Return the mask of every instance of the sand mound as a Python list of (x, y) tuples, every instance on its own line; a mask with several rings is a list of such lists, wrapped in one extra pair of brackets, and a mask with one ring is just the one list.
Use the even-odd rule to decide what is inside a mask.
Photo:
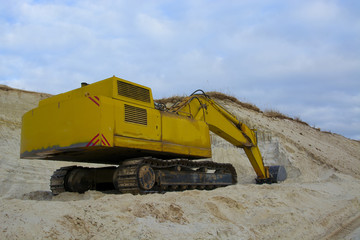
[(91, 191), (84, 194), (68, 193), (52, 196), (48, 185), (50, 176), (54, 170), (69, 163), (19, 159), (19, 149), (21, 126), (21, 118), (24, 113), (37, 105), (38, 101), (49, 95), (16, 90), (0, 85), (0, 194), (0, 239), (32, 239), (36, 238), (63, 239), (205, 239), (315, 239), (340, 236), (341, 228), (354, 225), (347, 235), (348, 239), (359, 237), (358, 226), (351, 219), (359, 219), (360, 210), (360, 143), (335, 134), (324, 133), (303, 124), (291, 120), (270, 118), (259, 112), (247, 109), (231, 101), (219, 100), (222, 105), (251, 127), (257, 128), (261, 151), (268, 165), (281, 164), (286, 166), (290, 178), (281, 184), (265, 185), (254, 185), (255, 174), (242, 149), (237, 149), (218, 137), (212, 136), (214, 161), (231, 163), (237, 168), (239, 184), (211, 191), (192, 191), (136, 196), (128, 194), (103, 193)]

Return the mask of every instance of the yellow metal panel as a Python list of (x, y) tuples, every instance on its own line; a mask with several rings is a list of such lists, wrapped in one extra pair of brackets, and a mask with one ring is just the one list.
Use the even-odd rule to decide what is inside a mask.
[[(125, 103), (121, 101), (114, 101), (115, 109), (114, 122), (115, 120), (115, 135), (141, 139), (159, 141), (161, 140), (161, 122), (160, 115), (159, 111), (151, 108), (148, 108), (133, 104), (129, 103)], [(130, 113), (131, 117), (135, 117), (135, 121), (131, 122), (125, 120), (125, 107), (126, 105), (137, 109), (145, 111), (146, 116), (142, 116), (132, 115), (137, 113)], [(141, 117), (142, 118), (146, 118), (146, 124), (142, 124), (136, 123), (136, 119)], [(144, 122), (141, 118), (139, 122)]]
[(185, 155), (189, 157), (204, 158), (211, 158), (212, 155), (211, 148), (205, 148), (188, 146), (171, 143), (167, 142), (163, 142), (162, 144), (163, 146), (162, 151), (166, 153), (180, 154)]
[(189, 146), (187, 146), (176, 144), (171, 143), (167, 142), (163, 142), (162, 149), (163, 152), (174, 153), (183, 155), (188, 156), (190, 155), (190, 151)]
[(39, 106), (60, 102), (71, 100), (77, 98), (92, 96), (102, 96), (113, 97), (113, 91), (114, 79), (118, 79), (119, 78), (113, 77), (91, 84), (90, 84), (84, 87), (78, 88), (74, 90), (68, 92), (53, 96), (53, 97), (42, 100), (39, 102)]
[(156, 151), (173, 154), (178, 154), (196, 157), (211, 157), (211, 149), (208, 125), (201, 121), (198, 121), (172, 114), (149, 108), (144, 108), (147, 112), (147, 125), (125, 122), (125, 105), (130, 105), (136, 107), (142, 107), (136, 105), (120, 102), (115, 102), (115, 146), (120, 147), (133, 148)]
[[(52, 157), (56, 159), (66, 158), (73, 161), (85, 161), (90, 152), (94, 152), (92, 162), (102, 162), (100, 158), (104, 147), (112, 147), (113, 153), (129, 149), (138, 149), (166, 156), (187, 156), (191, 158), (211, 157), (211, 151), (209, 131), (208, 125), (203, 121), (160, 111), (154, 108), (151, 89), (116, 77), (112, 77), (96, 83), (41, 101), (38, 107), (25, 114), (23, 118), (23, 123), (21, 149), (21, 156), (25, 158), (43, 158)], [(118, 91), (119, 80), (123, 86), (122, 91)], [(76, 151), (71, 156), (69, 151)], [(136, 155), (136, 151), (132, 151), (132, 155)], [(49, 156), (54, 153), (59, 156)], [(128, 93), (135, 93), (134, 97)]]
[(189, 147), (190, 151), (190, 156), (195, 156), (203, 158), (211, 158), (212, 156), (211, 147), (208, 148), (204, 147), (205, 148), (199, 147), (193, 147), (191, 146)]
[[(154, 104), (151, 89), (142, 85), (131, 82), (120, 78), (115, 77), (111, 77), (113, 78), (109, 78), (113, 81), (113, 98), (134, 104), (140, 105), (145, 107), (154, 108)], [(150, 101), (142, 101), (138, 99), (144, 99), (144, 92), (148, 92), (148, 98), (146, 98)], [(125, 85), (123, 91), (120, 90), (122, 89), (118, 84), (118, 80), (119, 81), (124, 84), (120, 85)]]
[[(39, 106), (41, 106), (62, 101), (67, 101), (76, 98), (90, 96), (104, 96), (124, 101), (129, 102), (148, 107), (153, 107), (154, 105), (151, 89), (142, 85), (130, 82), (126, 80), (114, 76), (98, 82), (90, 84), (84, 87), (81, 87), (68, 92), (57, 95), (39, 102)], [(127, 85), (126, 88), (128, 95), (126, 96), (120, 94), (118, 87), (118, 81), (119, 81)], [(137, 97), (141, 96), (142, 91), (148, 92), (148, 102), (140, 101)]]
[(23, 117), (21, 148), (21, 153), (33, 151), (38, 151), (53, 148), (62, 148), (71, 146), (76, 147), (82, 147), (87, 145), (91, 141), (93, 141), (89, 144), (96, 146), (100, 145), (101, 141), (99, 137), (100, 131), (100, 109), (99, 100), (94, 97), (93, 96), (91, 101), (90, 97), (84, 97), (71, 100), (73, 101), (56, 102), (39, 107), (27, 112)]
[(99, 98), (100, 110), (100, 123), (99, 121), (100, 129), (101, 145), (109, 147), (114, 146), (114, 133), (115, 129), (114, 122), (114, 100), (110, 98), (100, 96)]
[(153, 151), (161, 152), (162, 148), (162, 146), (161, 142), (157, 141), (146, 140), (142, 139), (132, 138), (121, 136), (114, 136), (114, 145), (118, 147), (122, 147), (132, 149), (148, 150)]
[(181, 116), (174, 114), (165, 112), (161, 112), (162, 120), (162, 140), (164, 144), (164, 151), (185, 154), (194, 155), (207, 157), (211, 157), (211, 146), (209, 133), (209, 129), (206, 123), (202, 121), (198, 121), (190, 118)]

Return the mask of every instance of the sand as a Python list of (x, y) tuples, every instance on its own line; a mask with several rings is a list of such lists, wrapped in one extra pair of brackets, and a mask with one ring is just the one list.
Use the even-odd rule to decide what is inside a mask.
[(287, 180), (279, 184), (265, 185), (258, 185), (254, 183), (255, 174), (242, 150), (234, 147), (216, 136), (212, 136), (213, 150), (213, 160), (219, 162), (231, 162), (238, 172), (238, 184), (210, 191), (199, 191), (171, 192), (163, 194), (138, 195), (106, 193), (91, 191), (84, 194), (72, 193), (63, 193), (57, 196), (52, 196), (48, 184), (53, 171), (62, 166), (73, 165), (72, 163), (37, 160), (24, 160), (19, 158), (19, 151), (21, 127), (21, 118), (24, 113), (37, 105), (38, 101), (50, 95), (28, 92), (0, 86), (0, 239), (243, 239), (360, 239), (360, 142), (336, 134), (326, 133), (294, 121), (269, 118), (260, 113), (243, 108), (230, 101), (218, 101), (242, 121), (251, 127), (258, 129), (259, 145), (267, 165), (279, 164), (285, 165), (289, 176)]

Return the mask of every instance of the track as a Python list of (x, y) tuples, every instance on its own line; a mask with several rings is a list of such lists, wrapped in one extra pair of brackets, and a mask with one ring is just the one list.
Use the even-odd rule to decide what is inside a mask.
[(68, 172), (77, 167), (75, 166), (66, 166), (68, 167), (63, 167), (59, 169), (56, 170), (51, 177), (50, 182), (50, 188), (53, 194), (56, 195), (61, 194), (59, 193), (65, 192), (67, 191), (65, 185), (65, 179)]
[[(91, 189), (96, 190), (103, 190), (97, 186), (106, 184), (106, 186), (111, 185), (121, 193), (142, 194), (172, 191), (181, 191), (191, 189), (205, 189), (209, 190), (220, 187), (228, 186), (237, 182), (237, 175), (234, 167), (230, 164), (217, 163), (210, 161), (192, 161), (185, 159), (167, 160), (163, 160), (151, 158), (140, 158), (123, 161), (118, 168), (86, 168), (73, 166), (61, 168), (55, 171), (50, 181), (50, 187), (54, 195), (67, 191), (74, 192), (84, 192)], [(100, 179), (97, 175), (102, 176)]]
[[(167, 161), (151, 158), (143, 158), (145, 159), (131, 160), (123, 162), (118, 169), (114, 176), (114, 186), (122, 193), (143, 194), (156, 192), (179, 191), (190, 189), (213, 189), (219, 187), (228, 186), (237, 182), (237, 176), (234, 167), (230, 164), (223, 164), (210, 161), (203, 161), (197, 162), (184, 159), (172, 160)], [(150, 166), (153, 170), (155, 172), (143, 170), (148, 174), (139, 175), (139, 170), (144, 166)], [(231, 176), (231, 180), (226, 182), (219, 179), (225, 174)], [(199, 174), (200, 178), (196, 178)], [(207, 173), (212, 171), (214, 173)]]

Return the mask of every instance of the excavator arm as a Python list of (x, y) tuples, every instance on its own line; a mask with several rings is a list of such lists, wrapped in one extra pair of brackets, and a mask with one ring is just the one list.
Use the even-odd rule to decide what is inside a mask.
[[(180, 102), (171, 107), (169, 111), (198, 120), (203, 120), (208, 124), (210, 131), (211, 131), (237, 147), (243, 148), (251, 164), (257, 175), (256, 182), (260, 184), (263, 183), (274, 183), (285, 180), (287, 176), (285, 168), (282, 166), (265, 166), (257, 143), (256, 132), (243, 123), (242, 123), (232, 114), (205, 94), (202, 90), (197, 90), (191, 95), (185, 98)], [(200, 91), (201, 95), (196, 93)]]

